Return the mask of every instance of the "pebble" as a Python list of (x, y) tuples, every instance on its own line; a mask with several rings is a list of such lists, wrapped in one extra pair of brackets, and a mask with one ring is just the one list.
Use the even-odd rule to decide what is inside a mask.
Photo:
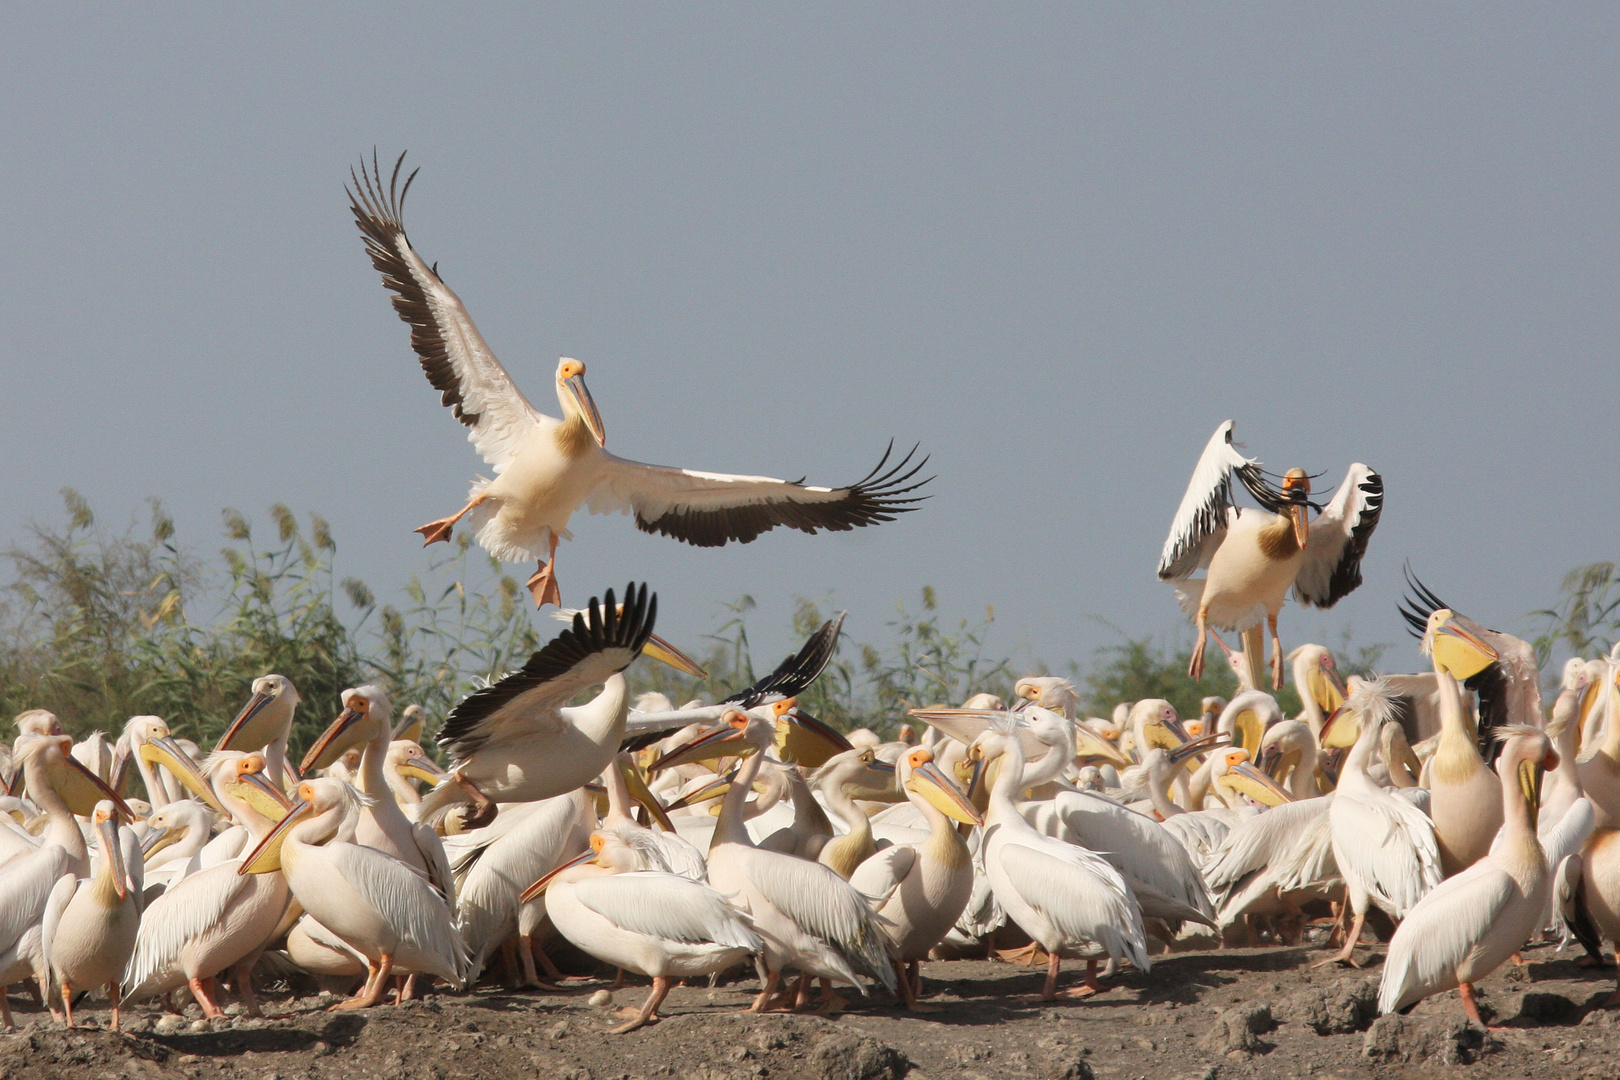
[(613, 1001), (612, 993), (605, 989), (601, 989), (591, 994), (587, 1001), (589, 1005), (600, 1008), (610, 1006)]

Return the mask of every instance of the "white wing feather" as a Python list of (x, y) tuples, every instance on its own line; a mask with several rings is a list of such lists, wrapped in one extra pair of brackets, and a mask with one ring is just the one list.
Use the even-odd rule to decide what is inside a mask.
[(71, 873), (71, 859), (65, 849), (58, 844), (50, 843), (30, 854), (18, 857), (8, 862), (0, 876), (0, 954), (9, 953), (28, 930), (41, 923), (54, 885), (62, 877)]
[[(62, 915), (76, 893), (81, 881), (70, 872), (60, 876), (51, 889), (43, 915), (41, 930), (41, 939), (44, 969), (54, 982), (55, 976), (52, 970), (51, 949)], [(43, 993), (49, 994), (52, 988), (40, 987)]]
[(1228, 512), (1232, 505), (1231, 474), (1234, 469), (1259, 464), (1237, 451), (1232, 441), (1234, 422), (1228, 419), (1217, 428), (1201, 455), (1173, 521), (1161, 555), (1158, 574), (1161, 579), (1183, 578), (1206, 565), (1225, 532)]
[(139, 995), (144, 984), (178, 964), (185, 945), (218, 923), (231, 902), (251, 880), (238, 872), (238, 859), (199, 872), (179, 881), (155, 900), (143, 915), (134, 949), (122, 981), (129, 994)]
[(1432, 993), (1456, 986), (1455, 971), (1475, 945), (1484, 938), (1505, 907), (1516, 886), (1511, 877), (1491, 863), (1480, 862), (1435, 887), (1403, 918), (1389, 946), (1379, 993), (1379, 1010), (1385, 1015)]
[(1146, 972), (1150, 967), (1139, 909), (1125, 882), (1109, 862), (1086, 850), (1059, 842), (1037, 848), (1013, 840), (999, 844), (996, 857), (1022, 900), (1050, 921), (1069, 940), (1098, 942), (1113, 958), (1128, 959)]
[(896, 844), (879, 851), (859, 864), (850, 879), (850, 884), (856, 891), (869, 898), (875, 908), (881, 909), (893, 892), (910, 873), (916, 862), (917, 848), (908, 844)]
[(573, 885), (577, 900), (621, 929), (661, 939), (692, 944), (712, 943), (759, 953), (764, 944), (743, 915), (712, 888), (680, 875), (658, 871), (639, 871), (581, 880)]
[(467, 968), (466, 949), (443, 900), (422, 875), (405, 864), (383, 853), (353, 843), (340, 843), (327, 846), (334, 864), (341, 876), (359, 892), (385, 922), (433, 962), (429, 972), (459, 985)]
[(1441, 879), (1439, 855), (1432, 822), (1414, 804), (1394, 796), (1367, 799), (1356, 793), (1338, 790), (1330, 809), (1333, 855), (1343, 876), (1358, 879), (1374, 901), (1397, 919), (1403, 918)]

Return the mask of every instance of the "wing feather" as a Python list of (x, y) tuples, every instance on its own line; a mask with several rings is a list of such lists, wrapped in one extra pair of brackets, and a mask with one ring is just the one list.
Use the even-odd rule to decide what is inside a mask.
[(1330, 811), (1333, 856), (1343, 876), (1356, 875), (1373, 899), (1396, 919), (1403, 918), (1440, 880), (1439, 855), (1432, 822), (1413, 804), (1397, 797), (1367, 798), (1341, 790), (1336, 792)]
[(913, 461), (917, 447), (887, 469), (893, 443), (876, 466), (865, 478), (847, 487), (825, 488), (768, 477), (712, 473), (646, 464), (607, 455), (603, 476), (586, 500), (591, 513), (632, 512), (641, 531), (669, 536), (697, 546), (714, 547), (734, 541), (746, 543), (774, 527), (785, 526), (808, 533), (850, 530), (892, 520), (898, 515), (915, 509), (927, 496), (911, 495), (933, 478), (915, 479), (929, 459)]
[(1379, 1012), (1387, 1014), (1433, 993), (1456, 985), (1455, 970), (1495, 923), (1516, 887), (1508, 873), (1484, 861), (1437, 885), (1402, 919), (1389, 945), (1379, 992)]
[(395, 311), (411, 328), (411, 344), (431, 385), (441, 392), (441, 400), (469, 430), (468, 438), (497, 473), (505, 469), (520, 442), (537, 427), (557, 423), (534, 409), (485, 343), (461, 301), (411, 248), (402, 223), (402, 205), (416, 174), (414, 170), (400, 187), (398, 182), (405, 154), (400, 154), (385, 192), (375, 154), (369, 175), (362, 160), (358, 175), (352, 170), (351, 208), (374, 268), (382, 274), (384, 286), (392, 292)]
[(134, 949), (123, 977), (123, 985), (131, 995), (140, 995), (142, 986), (180, 963), (181, 950), (191, 941), (218, 923), (233, 899), (251, 880), (238, 873), (239, 860), (231, 860), (185, 878), (168, 889), (149, 906), (141, 921)]
[(1355, 462), (1332, 500), (1311, 524), (1303, 560), (1295, 582), (1295, 595), (1301, 602), (1320, 608), (1330, 608), (1362, 583), (1361, 564), (1371, 536), (1380, 519), (1384, 497), (1383, 481), (1380, 475), (1361, 463)]
[(1127, 958), (1146, 972), (1150, 966), (1140, 912), (1134, 897), (1118, 872), (1102, 857), (1074, 845), (1033, 847), (1008, 841), (997, 852), (1003, 868), (1024, 901), (1051, 920), (1064, 936), (1072, 940), (1098, 942), (1113, 956)]
[(688, 944), (710, 943), (757, 952), (763, 950), (763, 942), (744, 916), (711, 887), (676, 874), (659, 871), (640, 871), (582, 880), (574, 884), (575, 895), (582, 904), (624, 930)]
[(339, 874), (366, 898), (383, 921), (435, 962), (431, 973), (458, 984), (464, 977), (468, 961), (465, 945), (444, 901), (423, 875), (390, 855), (352, 843), (335, 843), (327, 846)]
[(61, 877), (71, 872), (71, 858), (60, 844), (48, 843), (35, 852), (9, 860), (0, 874), (0, 954), (10, 951), (27, 931), (41, 922), (52, 890)]
[(1218, 427), (1203, 451), (1173, 521), (1161, 555), (1158, 573), (1160, 580), (1181, 579), (1206, 566), (1225, 534), (1229, 513), (1234, 508), (1232, 482), (1234, 474), (1263, 507), (1276, 513), (1287, 501), (1266, 483), (1257, 460), (1247, 458), (1237, 450), (1233, 440), (1234, 421), (1228, 419)]
[(525, 733), (556, 731), (563, 720), (558, 710), (576, 694), (625, 669), (639, 654), (654, 629), (658, 599), (642, 585), (629, 584), (621, 611), (610, 588), (603, 603), (593, 596), (588, 611), (575, 613), (573, 624), (532, 655), (522, 669), (464, 698), (451, 712), (437, 738), (438, 745), (455, 761), (465, 761), (496, 734), (508, 737)]

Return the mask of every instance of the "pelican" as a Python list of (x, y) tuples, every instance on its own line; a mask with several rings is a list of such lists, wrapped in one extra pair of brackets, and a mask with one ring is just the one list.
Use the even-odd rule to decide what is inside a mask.
[(94, 731), (90, 736), (74, 745), (71, 751), (72, 756), (103, 781), (108, 781), (112, 773), (114, 748), (102, 731)]
[[(438, 737), (439, 746), (452, 758), (451, 777), (424, 796), (419, 815), (425, 822), (455, 803), (473, 803), (467, 825), (478, 828), (493, 819), (496, 803), (533, 801), (572, 791), (602, 774), (624, 741), (629, 689), (621, 672), (645, 649), (656, 619), (656, 596), (633, 584), (627, 586), (622, 610), (609, 589), (604, 604), (592, 597), (589, 617), (577, 613), (571, 626), (534, 654), (520, 671), (466, 697), (451, 713)], [(594, 684), (604, 688), (593, 700), (576, 707), (566, 703)], [(674, 654), (669, 661), (690, 672)]]
[(1461, 687), (1449, 674), (1440, 672), (1442, 730), (1436, 752), (1425, 767), (1422, 779), (1430, 791), (1430, 812), (1439, 849), (1443, 876), (1451, 877), (1485, 856), (1503, 823), (1500, 781), (1478, 754), (1472, 732), (1468, 729), (1461, 703)]
[[(1335, 496), (1320, 512), (1314, 524), (1308, 521), (1310, 478), (1302, 469), (1290, 469), (1277, 489), (1266, 480), (1258, 461), (1244, 457), (1233, 445), (1233, 420), (1221, 423), (1201, 456), (1171, 526), (1158, 569), (1159, 579), (1174, 582), (1183, 610), (1194, 618), (1198, 633), (1189, 668), (1192, 677), (1201, 679), (1209, 627), (1249, 632), (1264, 618), (1271, 638), (1273, 690), (1281, 687), (1283, 656), (1277, 629), (1278, 614), (1290, 587), (1301, 604), (1329, 609), (1362, 583), (1360, 564), (1381, 513), (1384, 493), (1381, 476), (1362, 463), (1353, 464)], [(1232, 500), (1234, 475), (1264, 509), (1237, 508)], [(1245, 651), (1258, 653), (1258, 642), (1245, 641)], [(1190, 577), (1200, 568), (1208, 568), (1204, 579)]]
[(545, 892), (547, 912), (559, 934), (590, 955), (618, 967), (652, 977), (653, 986), (640, 1010), (624, 1010), (631, 1018), (608, 1033), (622, 1034), (659, 1021), (658, 1010), (676, 979), (717, 973), (765, 950), (765, 944), (748, 919), (715, 890), (702, 882), (666, 871), (641, 869), (646, 859), (661, 859), (658, 849), (645, 846), (645, 835), (604, 830), (591, 834), (589, 851), (536, 881), (520, 898), (525, 903)]
[(1086, 985), (1066, 991), (1063, 996), (1082, 997), (1097, 993), (1095, 949), (1100, 946), (1115, 962), (1128, 959), (1145, 973), (1150, 969), (1140, 911), (1131, 890), (1111, 864), (1091, 851), (1040, 834), (1020, 814), (1014, 800), (1024, 775), (1024, 752), (1014, 713), (975, 740), (974, 749), (983, 761), (1002, 755), (1004, 761), (991, 790), (981, 855), (996, 898), (1003, 909), (1050, 956), (1041, 1000), (1054, 1000), (1062, 954), (1088, 953)]
[(919, 962), (944, 939), (967, 907), (975, 878), (971, 852), (954, 824), (983, 825), (981, 816), (960, 790), (934, 763), (932, 750), (919, 745), (901, 757), (898, 767), (901, 784), (910, 802), (929, 823), (928, 839), (919, 844), (894, 844), (864, 860), (849, 879), (853, 887), (864, 895), (882, 899), (877, 915), (891, 923), (898, 982), (908, 1010), (931, 1011), (918, 1003)]
[(216, 750), (264, 751), (268, 777), (279, 785), (285, 775), (296, 781), (297, 777), (289, 772), (286, 748), (301, 697), (292, 681), (283, 675), (271, 673), (252, 681), (250, 697), (218, 743)]
[(305, 773), (329, 765), (354, 746), (363, 747), (357, 786), (368, 797), (362, 808), (354, 839), (358, 843), (382, 851), (421, 871), (455, 912), (455, 891), (450, 868), (440, 837), (426, 822), (413, 822), (400, 808), (387, 781), (386, 760), (392, 748), (392, 704), (385, 690), (372, 683), (341, 692), (344, 709), (306, 754), (299, 770)]
[(117, 756), (111, 783), (117, 789), (129, 763), (133, 763), (142, 779), (147, 795), (147, 800), (156, 810), (173, 801), (185, 798), (185, 791), (177, 778), (152, 767), (153, 762), (143, 751), (147, 745), (172, 737), (169, 727), (159, 716), (141, 715), (130, 718), (119, 740)]
[(1359, 966), (1353, 956), (1370, 903), (1376, 903), (1394, 919), (1402, 919), (1441, 878), (1440, 855), (1431, 820), (1409, 801), (1375, 784), (1367, 770), (1378, 745), (1381, 726), (1390, 721), (1391, 703), (1387, 685), (1373, 682), (1356, 684), (1345, 709), (1340, 711), (1330, 728), (1339, 724), (1360, 725), (1357, 737), (1346, 758), (1329, 808), (1333, 855), (1345, 883), (1354, 918), (1341, 952), (1320, 962), (1317, 966), (1337, 961)]
[(51, 892), (41, 926), (44, 963), (52, 981), (40, 985), (59, 988), (67, 1027), (74, 1027), (72, 1005), (75, 988), (106, 987), (111, 1003), (111, 1029), (117, 1032), (120, 1022), (119, 977), (134, 948), (141, 917), (140, 861), (126, 862), (126, 849), (134, 846), (127, 830), (120, 834), (118, 806), (110, 800), (102, 800), (94, 809), (91, 822), (99, 837), (100, 858), (94, 876), (83, 880), (68, 872), (58, 879)]
[(1550, 870), (1535, 831), (1543, 770), (1556, 767), (1559, 757), (1544, 733), (1529, 726), (1513, 725), (1498, 729), (1505, 745), (1497, 761), (1503, 829), (1490, 853), (1469, 868), (1436, 886), (1417, 902), (1398, 927), (1387, 951), (1379, 994), (1379, 1011), (1384, 1014), (1404, 1010), (1426, 997), (1457, 986), (1468, 1020), (1483, 1026), (1472, 987), (1522, 947), (1539, 925), (1551, 892)]
[(1308, 720), (1282, 720), (1265, 731), (1261, 741), (1259, 764), (1277, 782), (1284, 785), (1294, 800), (1310, 799), (1321, 795), (1316, 778), (1322, 751), (1315, 732)]
[(418, 528), (427, 543), (449, 539), (453, 525), (467, 516), (487, 552), (506, 561), (538, 560), (539, 568), (528, 584), (538, 605), (561, 602), (555, 580), (555, 556), (558, 540), (569, 538), (568, 520), (583, 504), (594, 513), (633, 512), (639, 529), (705, 547), (748, 541), (783, 524), (805, 532), (843, 531), (887, 521), (914, 508), (921, 496), (906, 497), (928, 481), (913, 481), (927, 458), (908, 469), (912, 454), (885, 472), (889, 454), (861, 482), (842, 488), (819, 488), (767, 477), (720, 474), (648, 465), (606, 452), (603, 420), (585, 384), (585, 364), (564, 357), (558, 365), (555, 382), (562, 421), (536, 411), (486, 345), (460, 300), (410, 246), (402, 222), (402, 207), (415, 173), (398, 185), (404, 154), (400, 155), (384, 195), (379, 166), (352, 176), (351, 207), (372, 263), (393, 295), (395, 310), (412, 329), (411, 341), (430, 383), (469, 431), (469, 439), (497, 475), (474, 485), (466, 505), (455, 514)]
[[(603, 816), (602, 828), (621, 837), (632, 834), (639, 837), (634, 846), (639, 850), (655, 850), (667, 870), (698, 881), (706, 879), (706, 863), (702, 853), (695, 845), (679, 836), (664, 808), (648, 789), (630, 754), (620, 753), (601, 776), (608, 796), (608, 812)], [(658, 831), (636, 823), (630, 812), (633, 785), (636, 799), (660, 826)]]
[(216, 815), (210, 808), (195, 800), (186, 799), (173, 802), (151, 814), (148, 819), (148, 831), (142, 839), (141, 848), (145, 866), (144, 878), (148, 884), (157, 883), (170, 886), (201, 869), (200, 854), (211, 837)]
[(297, 788), (298, 802), (237, 868), (240, 874), (283, 872), (294, 896), (311, 916), (368, 959), (368, 980), (357, 994), (332, 1008), (342, 1010), (375, 1006), (394, 967), (435, 975), (459, 987), (464, 983), (467, 954), (444, 900), (423, 877), (392, 856), (339, 838), (346, 818), (357, 817), (365, 797), (344, 782), (329, 777), (303, 781)]
[[(215, 978), (228, 969), (233, 971), (236, 987), (249, 1014), (259, 1015), (250, 973), (263, 948), (275, 935), (287, 906), (289, 891), (282, 874), (240, 875), (240, 860), (232, 859), (196, 872), (174, 883), (148, 908), (121, 983), (132, 1001), (187, 986), (207, 1018), (224, 1015), (216, 1000)], [(265, 839), (290, 805), (279, 784), (266, 778), (267, 758), (262, 752), (216, 751), (202, 765), (213, 789), (230, 816), (241, 823), (253, 844)], [(178, 803), (165, 808), (166, 813), (188, 804)]]
[[(764, 754), (776, 744), (774, 724), (731, 707), (719, 728), (677, 752), (677, 760), (703, 760), (745, 753), (745, 759), (725, 795), (708, 856), (710, 885), (750, 916), (763, 941), (764, 984), (748, 1011), (761, 1012), (768, 1008), (784, 968), (793, 966), (806, 975), (860, 986), (854, 967), (861, 967), (892, 991), (897, 989), (885, 931), (863, 896), (829, 868), (811, 861), (755, 847), (742, 820), (743, 803), (758, 774)], [(821, 1011), (835, 1012), (844, 1002), (828, 989)]]
[(1596, 746), (1584, 751), (1582, 758), (1577, 762), (1577, 772), (1582, 788), (1597, 809), (1597, 825), (1602, 829), (1620, 824), (1620, 666), (1610, 670), (1600, 683), (1604, 717), (1600, 740)]
[(1308, 643), (1298, 647), (1288, 654), (1294, 684), (1302, 705), (1300, 719), (1308, 724), (1313, 736), (1319, 739), (1325, 719), (1342, 705), (1345, 697), (1345, 687), (1337, 671), (1336, 661), (1331, 652), (1322, 646)]
[(810, 780), (810, 784), (822, 794), (826, 809), (838, 818), (846, 831), (826, 840), (815, 855), (818, 862), (831, 868), (847, 881), (857, 868), (877, 852), (870, 820), (846, 791), (846, 784), (860, 785), (870, 773), (891, 768), (878, 762), (875, 748), (865, 747), (842, 752), (827, 761)]
[(415, 784), (421, 782), (432, 786), (446, 779), (447, 773), (431, 759), (421, 745), (414, 740), (395, 738), (390, 744), (384, 763), (384, 778), (396, 803), (408, 819), (413, 822), (418, 821), (421, 799), (421, 795)]
[(1206, 879), (1218, 902), (1217, 926), (1224, 932), (1244, 915), (1274, 911), (1298, 920), (1303, 900), (1322, 898), (1341, 880), (1333, 854), (1330, 812), (1332, 797), (1308, 797), (1278, 805), (1235, 823), (1205, 865)]

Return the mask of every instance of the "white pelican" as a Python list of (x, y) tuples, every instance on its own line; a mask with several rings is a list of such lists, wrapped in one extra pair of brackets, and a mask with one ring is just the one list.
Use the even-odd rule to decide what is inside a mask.
[(1334, 859), (1347, 887), (1348, 900), (1354, 917), (1342, 951), (1317, 966), (1337, 961), (1359, 966), (1353, 957), (1370, 903), (1376, 903), (1394, 919), (1402, 919), (1441, 878), (1440, 855), (1430, 819), (1408, 800), (1374, 783), (1367, 771), (1379, 744), (1380, 727), (1390, 721), (1391, 702), (1386, 685), (1376, 682), (1357, 683), (1344, 710), (1337, 713), (1330, 726), (1360, 723), (1359, 732), (1342, 768), (1329, 811)]
[(119, 978), (134, 947), (141, 916), (141, 890), (138, 859), (133, 866), (125, 862), (126, 838), (120, 835), (117, 806), (105, 799), (94, 810), (91, 823), (98, 834), (100, 856), (95, 874), (86, 880), (65, 873), (54, 885), (43, 917), (41, 935), (50, 982), (40, 987), (60, 989), (67, 1028), (74, 1026), (72, 1007), (74, 988), (106, 987), (112, 1005), (111, 1029), (119, 1030), (120, 1012)]
[(881, 899), (877, 914), (890, 923), (901, 993), (908, 1010), (931, 1011), (918, 1003), (919, 963), (947, 935), (968, 906), (975, 878), (970, 851), (955, 824), (982, 825), (982, 817), (959, 789), (933, 762), (932, 750), (918, 746), (902, 756), (897, 767), (906, 797), (930, 824), (926, 841), (917, 844), (893, 844), (863, 861), (850, 878), (851, 885), (863, 895)]
[[(1278, 615), (1290, 587), (1299, 603), (1328, 609), (1361, 584), (1360, 562), (1381, 514), (1384, 492), (1381, 476), (1362, 463), (1353, 464), (1338, 491), (1312, 524), (1308, 519), (1310, 477), (1301, 469), (1290, 469), (1277, 489), (1267, 481), (1257, 461), (1244, 457), (1233, 445), (1233, 420), (1221, 423), (1201, 456), (1171, 526), (1158, 569), (1159, 579), (1174, 582), (1183, 610), (1194, 619), (1198, 633), (1189, 670), (1194, 679), (1202, 676), (1208, 628), (1248, 631), (1264, 620), (1271, 636), (1273, 689), (1281, 687), (1283, 656), (1277, 632)], [(1233, 501), (1234, 474), (1263, 509), (1237, 508)], [(1204, 579), (1190, 577), (1200, 568), (1208, 568)]]
[[(233, 970), (237, 991), (251, 1016), (259, 1012), (250, 973), (263, 948), (275, 934), (288, 903), (288, 886), (280, 873), (241, 876), (240, 861), (234, 859), (197, 871), (171, 885), (148, 909), (122, 981), (132, 1001), (187, 986), (207, 1017), (224, 1015), (216, 1001), (215, 980), (224, 970)], [(212, 787), (232, 818), (242, 823), (253, 844), (263, 840), (286, 812), (289, 802), (279, 785), (266, 779), (267, 759), (261, 752), (217, 751), (203, 765)], [(186, 803), (175, 803), (164, 809), (168, 813)]]
[[(622, 609), (609, 589), (604, 604), (592, 597), (588, 615), (576, 614), (573, 623), (532, 656), (522, 669), (468, 696), (452, 711), (438, 737), (439, 746), (452, 758), (451, 778), (425, 795), (419, 813), (422, 820), (431, 822), (437, 813), (456, 803), (472, 803), (474, 808), (467, 818), (468, 827), (480, 827), (494, 818), (495, 803), (535, 801), (574, 790), (601, 775), (624, 741), (629, 688), (621, 672), (645, 649), (656, 619), (657, 597), (632, 584), (627, 587)], [(593, 700), (576, 707), (566, 703), (594, 684), (604, 688)], [(676, 654), (668, 660), (687, 671)]]
[(285, 775), (296, 782), (296, 774), (291, 774), (286, 754), (286, 748), (301, 697), (292, 681), (283, 675), (271, 673), (252, 681), (251, 696), (219, 741), (216, 750), (264, 751), (267, 775), (274, 783), (281, 784)]
[[(749, 1011), (767, 1010), (784, 968), (793, 967), (807, 975), (861, 987), (854, 967), (860, 967), (895, 992), (895, 977), (885, 931), (863, 896), (830, 869), (812, 861), (755, 847), (742, 820), (743, 805), (759, 771), (765, 753), (775, 745), (776, 735), (772, 722), (731, 708), (720, 728), (676, 752), (676, 761), (747, 754), (723, 800), (708, 856), (709, 883), (751, 917), (764, 943), (765, 980)], [(842, 1007), (842, 999), (828, 989), (821, 1010), (828, 1013)]]
[(1283, 720), (1269, 728), (1262, 737), (1258, 764), (1296, 800), (1316, 798), (1321, 794), (1317, 780), (1321, 749), (1316, 733), (1307, 720)]
[(385, 690), (375, 683), (344, 690), (340, 696), (344, 708), (304, 757), (299, 770), (305, 774), (336, 761), (344, 752), (356, 746), (363, 747), (357, 785), (368, 800), (362, 807), (354, 841), (386, 853), (423, 872), (455, 913), (455, 887), (441, 838), (427, 822), (413, 821), (400, 809), (388, 781), (386, 762), (392, 747), (392, 704)]
[[(706, 880), (706, 859), (695, 845), (678, 835), (664, 808), (648, 789), (631, 755), (621, 752), (601, 775), (608, 797), (608, 810), (602, 819), (602, 828), (621, 836), (635, 834), (640, 838), (635, 845), (639, 850), (656, 850), (668, 870), (697, 881)], [(630, 812), (633, 784), (635, 798), (661, 827), (656, 830), (636, 822)]]
[(158, 810), (170, 802), (187, 797), (185, 791), (177, 778), (152, 767), (153, 762), (143, 751), (147, 745), (172, 737), (169, 727), (160, 717), (148, 715), (130, 717), (118, 742), (116, 760), (110, 786), (118, 789), (129, 764), (133, 763), (141, 778), (147, 793), (147, 801)]
[(1439, 672), (1441, 729), (1438, 747), (1423, 770), (1422, 782), (1430, 790), (1430, 813), (1440, 853), (1443, 876), (1450, 877), (1483, 858), (1503, 824), (1500, 780), (1481, 758), (1465, 718), (1461, 702), (1461, 687), (1448, 673)]
[(141, 848), (145, 864), (144, 880), (148, 883), (170, 886), (201, 869), (200, 854), (210, 839), (217, 816), (212, 809), (195, 800), (187, 799), (173, 802), (154, 812), (148, 818), (148, 830), (142, 838)]
[(85, 739), (75, 743), (71, 751), (72, 756), (103, 781), (107, 781), (111, 778), (114, 759), (114, 747), (103, 732), (97, 730)]
[(1063, 996), (1084, 997), (1099, 991), (1094, 974), (1098, 950), (1117, 962), (1128, 959), (1145, 973), (1150, 969), (1140, 910), (1131, 890), (1109, 862), (1087, 849), (1040, 834), (1021, 815), (1015, 802), (1024, 774), (1024, 753), (1016, 715), (1010, 714), (994, 728), (978, 737), (973, 747), (981, 759), (1005, 758), (992, 788), (985, 820), (982, 858), (997, 900), (1009, 917), (1049, 954), (1042, 1000), (1053, 1000), (1063, 954), (1087, 956), (1087, 973), (1085, 985), (1065, 992)]
[(421, 794), (416, 783), (427, 783), (430, 788), (446, 778), (447, 772), (431, 759), (418, 742), (397, 737), (391, 742), (384, 764), (384, 777), (397, 805), (409, 820), (416, 822), (419, 817)]
[(1603, 725), (1597, 745), (1582, 749), (1582, 757), (1577, 761), (1578, 778), (1585, 793), (1597, 809), (1597, 825), (1602, 828), (1620, 825), (1620, 667), (1614, 667), (1601, 682), (1599, 692), (1603, 706)]
[[(833, 756), (809, 779), (809, 787), (821, 793), (823, 806), (844, 826), (844, 832), (826, 839), (815, 854), (816, 861), (831, 868), (843, 878), (849, 880), (855, 869), (877, 852), (871, 824), (867, 816), (846, 791), (846, 784), (871, 787), (870, 773), (893, 768), (878, 761), (873, 747), (859, 747)], [(795, 785), (795, 800), (799, 788)]]
[(912, 454), (884, 473), (889, 454), (859, 483), (831, 490), (767, 477), (718, 474), (643, 464), (607, 453), (602, 418), (584, 383), (585, 365), (564, 357), (555, 380), (562, 421), (543, 415), (530, 404), (483, 340), (460, 300), (410, 246), (401, 220), (402, 205), (415, 173), (398, 186), (403, 153), (384, 193), (378, 165), (355, 176), (350, 205), (373, 264), (394, 296), (395, 310), (412, 329), (412, 345), (432, 386), (469, 431), (469, 439), (496, 473), (494, 480), (477, 482), (460, 512), (418, 528), (428, 543), (448, 539), (455, 523), (468, 516), (482, 547), (505, 561), (539, 560), (540, 568), (528, 583), (538, 604), (560, 603), (554, 576), (555, 550), (573, 512), (586, 504), (592, 513), (633, 512), (639, 529), (707, 547), (750, 540), (782, 524), (806, 532), (847, 530), (891, 520), (914, 507), (919, 497), (905, 497), (928, 481), (913, 481), (926, 459), (907, 470)]
[(339, 838), (345, 819), (358, 815), (364, 796), (347, 784), (329, 777), (303, 781), (297, 788), (298, 801), (274, 829), (240, 862), (239, 874), (283, 872), (296, 899), (312, 917), (368, 959), (368, 981), (356, 995), (332, 1008), (358, 1010), (378, 1003), (393, 967), (435, 975), (458, 987), (464, 984), (467, 954), (444, 900), (422, 876), (392, 856)]
[(1497, 761), (1503, 830), (1487, 856), (1429, 891), (1403, 919), (1388, 947), (1379, 994), (1379, 1010), (1385, 1014), (1406, 1009), (1424, 998), (1456, 986), (1469, 1020), (1484, 1027), (1473, 993), (1473, 984), (1487, 976), (1524, 945), (1539, 925), (1551, 892), (1551, 875), (1535, 830), (1543, 770), (1555, 767), (1559, 757), (1544, 734), (1533, 727), (1514, 725), (1498, 729), (1505, 745)]
[(641, 868), (647, 859), (661, 859), (657, 848), (636, 849), (646, 843), (646, 835), (603, 830), (590, 835), (590, 850), (532, 884), (520, 897), (525, 903), (545, 892), (547, 913), (561, 935), (594, 958), (653, 978), (653, 987), (640, 1010), (623, 1009), (631, 1018), (608, 1033), (622, 1034), (659, 1021), (658, 1010), (676, 979), (715, 974), (765, 950), (764, 942), (741, 913), (709, 885), (678, 874)]
[(1300, 920), (1300, 905), (1304, 900), (1324, 898), (1341, 880), (1333, 855), (1330, 809), (1332, 797), (1309, 797), (1279, 805), (1235, 823), (1205, 865), (1206, 879), (1218, 902), (1218, 927), (1223, 932), (1244, 915), (1276, 912), (1293, 921)]

